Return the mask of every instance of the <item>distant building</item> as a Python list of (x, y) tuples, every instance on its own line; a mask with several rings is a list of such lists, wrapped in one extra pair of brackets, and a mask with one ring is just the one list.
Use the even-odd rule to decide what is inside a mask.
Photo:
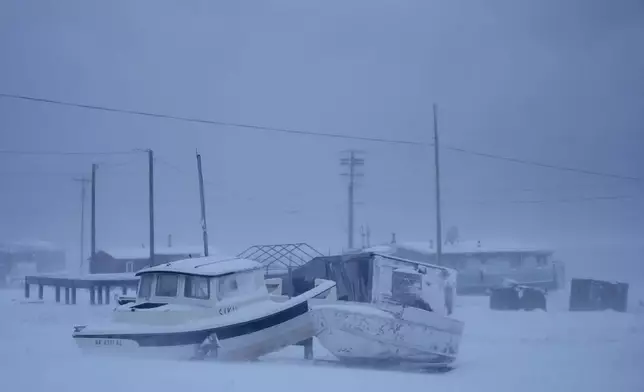
[[(131, 248), (129, 249), (121, 249), (101, 250), (96, 253), (94, 257), (89, 259), (89, 274), (114, 273), (124, 273), (135, 272), (150, 266), (149, 253), (149, 248)], [(155, 249), (155, 264), (165, 263), (192, 257), (203, 257), (203, 247), (176, 247), (159, 248)], [(208, 249), (211, 255), (215, 253), (213, 249)]]
[(11, 285), (22, 280), (27, 275), (32, 274), (58, 272), (66, 269), (66, 252), (53, 244), (41, 241), (31, 241), (27, 242), (14, 242), (0, 243), (0, 287), (7, 284)]
[[(554, 260), (552, 250), (544, 248), (504, 243), (493, 243), (482, 241), (444, 243), (442, 250), (441, 265), (458, 270), (457, 289), (460, 294), (471, 294), (482, 293), (491, 288), (502, 285), (505, 280), (511, 280), (521, 284), (539, 287), (551, 290), (563, 287), (564, 274), (563, 263)], [(427, 262), (436, 264), (436, 249), (433, 243), (411, 242), (407, 243), (394, 243), (372, 247), (361, 251), (385, 254), (410, 260)]]

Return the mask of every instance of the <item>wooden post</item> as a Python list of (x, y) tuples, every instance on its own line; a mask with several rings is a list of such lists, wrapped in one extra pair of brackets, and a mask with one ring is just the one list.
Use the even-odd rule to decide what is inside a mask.
[(91, 251), (90, 266), (89, 270), (91, 273), (92, 269), (91, 263), (92, 264), (95, 262), (96, 248), (96, 173), (98, 166), (97, 164), (92, 164), (91, 190)]
[(304, 358), (307, 360), (311, 360), (314, 358), (313, 347), (313, 338), (309, 338), (304, 341)]
[(90, 303), (91, 305), (95, 305), (96, 304), (95, 291), (96, 287), (92, 285), (89, 289), (90, 295)]
[(207, 229), (206, 210), (205, 198), (204, 193), (204, 187), (202, 171), (201, 155), (197, 152), (196, 154), (198, 170), (199, 188), (200, 194), (201, 212), (202, 235), (204, 250), (203, 256), (209, 256), (209, 250)]
[(55, 288), (55, 299), (56, 303), (59, 303), (60, 301), (60, 286), (56, 285)]
[(439, 139), (438, 132), (438, 122), (437, 105), (433, 104), (434, 124), (434, 140), (435, 186), (436, 227), (436, 241), (437, 245), (436, 252), (436, 264), (442, 265), (442, 234), (441, 211), (441, 202), (440, 179)]
[(110, 303), (110, 286), (105, 286), (105, 304), (109, 305)]
[(155, 267), (155, 249), (154, 218), (154, 158), (153, 151), (150, 149), (148, 152), (149, 188), (149, 243), (149, 251), (150, 265)]
[(122, 286), (122, 295), (125, 296), (127, 295), (127, 288), (126, 286)]
[(41, 284), (39, 284), (38, 287), (38, 296), (39, 300), (43, 300), (44, 296), (44, 286)]
[(71, 295), (71, 302), (74, 306), (76, 304), (77, 296), (77, 289), (74, 285), (72, 288)]
[(30, 284), (25, 280), (24, 293), (26, 299), (27, 297), (27, 300), (30, 296)]
[(97, 291), (97, 303), (98, 305), (102, 305), (103, 303), (103, 288), (102, 286), (98, 286), (96, 287)]
[(65, 304), (69, 305), (70, 301), (70, 289), (69, 287), (65, 287)]

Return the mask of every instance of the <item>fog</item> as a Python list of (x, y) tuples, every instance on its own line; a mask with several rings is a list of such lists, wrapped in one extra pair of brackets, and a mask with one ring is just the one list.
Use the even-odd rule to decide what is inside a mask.
[(427, 240), (435, 236), (432, 130), (432, 103), (439, 104), (444, 227), (457, 226), (465, 239), (509, 238), (548, 244), (640, 243), (644, 232), (644, 182), (529, 165), (459, 152), (449, 147), (565, 167), (644, 179), (644, 110), (644, 4), (635, 0), (501, 1), (243, 1), (59, 1), (29, 2), (8, 0), (0, 3), (0, 93), (194, 118), (316, 132), (421, 142), (428, 145), (408, 145), (279, 133), (92, 110), (0, 97), (0, 217), (1, 240), (41, 239), (59, 243), (77, 253), (80, 228), (80, 184), (72, 179), (89, 175), (92, 163), (97, 163), (97, 247), (148, 245), (147, 158), (144, 153), (109, 155), (27, 154), (23, 152), (112, 152), (151, 148), (155, 152), (156, 240), (162, 244), (170, 233), (175, 244), (195, 245), (201, 241), (195, 149), (203, 156), (210, 238), (214, 246), (233, 253), (256, 243), (307, 242), (323, 251), (346, 248), (346, 181), (339, 163), (343, 151), (352, 148), (364, 150), (365, 163), (356, 193), (356, 239), (360, 225), (369, 225), (373, 243), (388, 241), (394, 231), (400, 240)]

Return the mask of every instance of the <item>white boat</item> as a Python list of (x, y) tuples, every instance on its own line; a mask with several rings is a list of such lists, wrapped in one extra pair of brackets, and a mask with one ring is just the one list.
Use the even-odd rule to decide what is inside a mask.
[(136, 274), (140, 279), (137, 295), (132, 302), (124, 301), (114, 309), (112, 321), (104, 326), (74, 326), (73, 338), (83, 351), (94, 353), (179, 359), (194, 359), (251, 360), (310, 338), (315, 334), (309, 311), (309, 300), (330, 290), (335, 286), (335, 282), (326, 280), (305, 293), (281, 302), (273, 301), (266, 287), (262, 265), (250, 260), (235, 258), (202, 257), (185, 259), (141, 270)]
[(303, 267), (293, 272), (293, 279), (301, 287), (306, 287), (301, 281), (313, 282), (315, 278), (334, 279), (337, 283), (338, 301), (317, 302), (312, 305), (312, 314), (317, 330), (317, 337), (321, 344), (341, 361), (368, 364), (411, 364), (423, 366), (443, 366), (451, 364), (457, 358), (464, 323), (451, 317), (456, 287), (456, 271), (438, 266), (372, 253), (359, 254), (316, 258)]
[(317, 336), (322, 345), (339, 359), (346, 362), (360, 364), (381, 364), (385, 365), (414, 364), (430, 367), (438, 365), (445, 366), (456, 360), (463, 328), (462, 322), (441, 316), (435, 313), (411, 307), (405, 307), (386, 309), (380, 306), (356, 305), (348, 302), (344, 304), (340, 302), (332, 305), (319, 305), (314, 307), (313, 315), (318, 327)]

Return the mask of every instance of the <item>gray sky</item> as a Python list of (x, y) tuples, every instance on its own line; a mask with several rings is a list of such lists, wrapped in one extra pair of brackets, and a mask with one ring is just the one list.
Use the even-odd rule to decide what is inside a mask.
[[(350, 135), (430, 142), (432, 102), (439, 102), (441, 143), (489, 153), (644, 178), (644, 4), (635, 0), (468, 1), (464, 0), (402, 1), (387, 0), (281, 1), (43, 1), (0, 1), (0, 92), (174, 115)], [(305, 241), (323, 250), (340, 249), (346, 242), (346, 184), (339, 164), (340, 152), (349, 148), (365, 149), (365, 175), (358, 190), (357, 225), (370, 224), (374, 242), (387, 241), (394, 230), (401, 240), (425, 240), (434, 235), (432, 152), (429, 147), (383, 144), (290, 135), (131, 116), (0, 98), (0, 150), (118, 151), (152, 147), (156, 154), (157, 242), (172, 233), (176, 244), (199, 244), (200, 234), (195, 148), (203, 153), (210, 230), (215, 245), (234, 254), (250, 244)], [(641, 239), (644, 232), (644, 183), (537, 168), (446, 151), (442, 154), (445, 226), (458, 225), (463, 238), (515, 238), (529, 242)], [(148, 242), (146, 160), (143, 154), (115, 156), (25, 156), (0, 154), (0, 239), (47, 239), (77, 249), (80, 215), (80, 187), (71, 178), (89, 171), (92, 162), (100, 162), (97, 190), (98, 247), (135, 246)], [(582, 201), (599, 196), (626, 196), (630, 199)]]

